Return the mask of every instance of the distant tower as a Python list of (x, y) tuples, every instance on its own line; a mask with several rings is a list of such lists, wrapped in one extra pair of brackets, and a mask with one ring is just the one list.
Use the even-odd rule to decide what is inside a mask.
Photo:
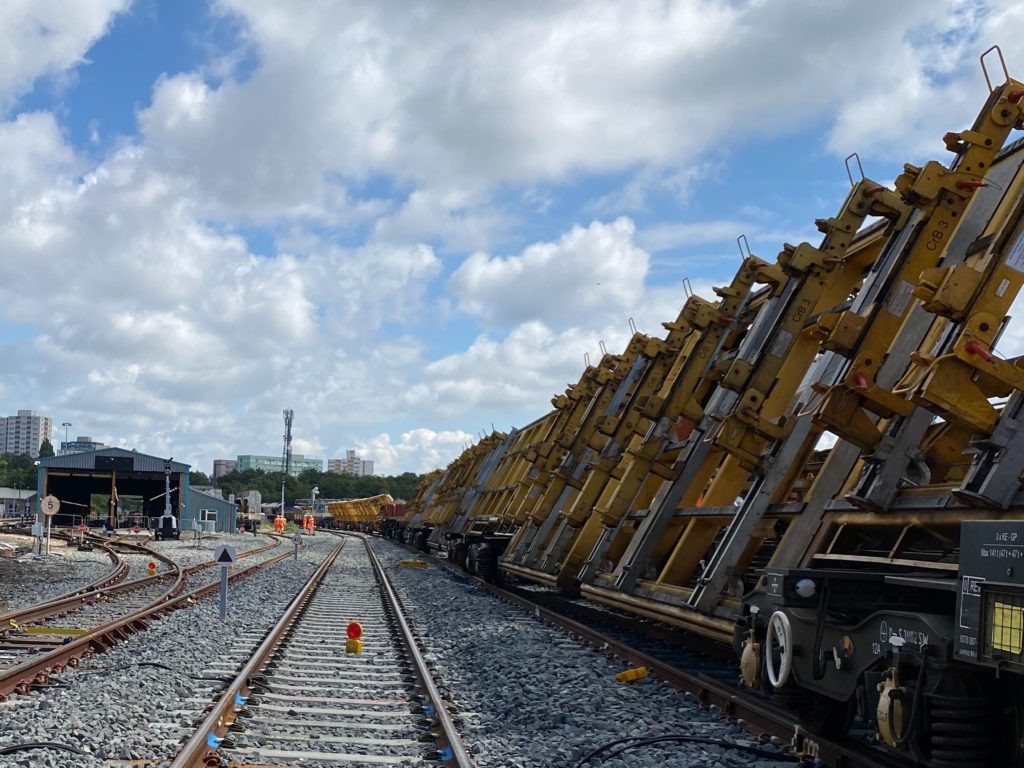
[(292, 409), (285, 409), (283, 413), (285, 427), (282, 463), (283, 470), (286, 474), (290, 474), (290, 467), (292, 455), (292, 450), (291, 446), (292, 438), (292, 426), (294, 413)]

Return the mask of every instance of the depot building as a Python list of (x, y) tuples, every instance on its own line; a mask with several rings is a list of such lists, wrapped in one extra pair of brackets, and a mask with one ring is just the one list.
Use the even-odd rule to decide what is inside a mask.
[(237, 505), (207, 493), (194, 492), (189, 486), (189, 464), (119, 448), (105, 448), (97, 450), (38, 459), (37, 499), (53, 496), (60, 502), (60, 509), (51, 522), (56, 526), (70, 527), (85, 524), (90, 527), (112, 526), (118, 529), (135, 525), (148, 529), (156, 527), (156, 521), (168, 509), (179, 521), (181, 531), (191, 530), (193, 520), (200, 520), (205, 531), (233, 531), (237, 522)]

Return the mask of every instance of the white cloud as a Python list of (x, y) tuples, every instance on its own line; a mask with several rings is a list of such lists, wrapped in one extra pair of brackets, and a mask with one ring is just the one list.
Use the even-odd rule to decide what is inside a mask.
[(277, 453), (280, 445), (280, 409), (296, 408), (297, 441), (310, 447), (333, 446), (341, 433), (352, 439), (396, 415), (393, 401), (422, 364), (420, 339), (383, 332), (385, 324), (414, 325), (422, 314), (426, 287), (442, 266), (430, 247), (374, 245), (343, 248), (307, 238), (302, 251), (266, 259), (250, 254), (243, 238), (200, 221), (186, 181), (149, 167), (147, 150), (127, 144), (80, 177), (83, 162), (63, 143), (50, 114), (37, 114), (0, 124), (0, 140), (22, 151), (0, 164), (0, 237), (4, 243), (0, 280), (9, 287), (0, 303), (0, 321), (32, 328), (28, 337), (3, 344), (5, 400), (19, 408), (27, 403), (102, 440), (156, 452), (170, 450), (187, 461), (244, 451)]
[[(929, 15), (926, 25), (907, 35), (878, 60), (885, 63), (874, 74), (871, 86), (850, 94), (840, 102), (835, 124), (828, 138), (828, 147), (838, 153), (869, 149), (874, 155), (900, 159), (937, 156), (943, 150), (941, 139), (944, 132), (968, 129), (985, 102), (986, 86), (977, 56), (993, 42), (1001, 42), (1012, 74), (1023, 65), (1020, 47), (1014, 44), (1024, 33), (1024, 6), (1014, 0), (993, 0), (983, 3), (972, 0), (953, 0), (935, 6), (942, 11)], [(994, 52), (986, 61), (993, 84), (1002, 84), (1006, 78)]]
[(519, 255), (505, 258), (475, 252), (461, 264), (448, 282), (462, 309), (502, 325), (513, 324), (531, 319), (563, 325), (599, 312), (609, 314), (624, 313), (640, 299), (648, 266), (648, 254), (633, 244), (634, 226), (632, 220), (621, 218), (607, 224), (595, 221), (587, 227), (575, 226), (556, 242), (532, 244)]
[[(752, 136), (767, 137), (841, 114), (832, 142), (841, 153), (860, 130), (847, 130), (861, 100), (891, 88), (907, 72), (911, 82), (939, 59), (929, 56), (951, 27), (940, 22), (951, 15), (976, 35), (983, 22), (963, 12), (963, 0), (915, 0), (896, 4), (852, 0), (811, 6), (794, 2), (642, 1), (625, 5), (611, 0), (557, 3), (501, 3), (307, 2), (283, 6), (275, 0), (219, 0), (217, 10), (240, 21), (244, 43), (258, 58), (258, 67), (243, 80), (204, 81), (201, 71), (170, 76), (156, 84), (152, 104), (140, 112), (140, 125), (162, 168), (197, 179), (204, 203), (217, 213), (247, 218), (329, 218), (353, 205), (347, 189), (379, 174), (404, 181), (442, 201), (457, 218), (465, 217), (461, 195), (435, 190), (494, 189), (503, 184), (555, 183), (577, 173), (630, 173), (623, 191), (599, 197), (594, 210), (614, 213), (643, 206), (651, 183), (684, 195), (693, 180), (707, 174), (726, 148)], [(414, 194), (392, 228), (419, 230), (436, 208)], [(785, 39), (815, 40), (815, 46), (778, 44)]]
[[(906, 151), (973, 116), (984, 87), (960, 74), (979, 39), (1019, 37), (1022, 10), (1002, 0), (984, 15), (973, 2), (849, 0), (817, 6), (785, 0), (513, 3), (299, 2), (216, 0), (214, 9), (242, 22), (241, 47), (197, 70), (162, 77), (138, 114), (140, 134), (93, 163), (69, 147), (54, 116), (41, 111), (0, 122), (1, 320), (31, 330), (2, 344), (5, 367), (0, 393), (9, 407), (34, 406), (106, 442), (192, 459), (281, 450), (281, 408), (296, 409), (296, 445), (327, 457), (356, 446), (383, 471), (444, 465), (472, 437), (462, 426), (485, 427), (497, 417), (519, 424), (544, 412), (551, 395), (577, 380), (587, 351), (596, 361), (600, 339), (617, 353), (628, 338), (627, 316), (653, 335), (679, 311), (682, 290), (651, 287), (651, 254), (691, 244), (731, 241), (741, 231), (778, 244), (785, 236), (769, 230), (773, 210), (711, 214), (708, 222), (654, 225), (638, 232), (618, 211), (642, 210), (654, 189), (683, 199), (737, 145), (818, 124), (832, 125), (826, 150)], [(68, 75), (127, 2), (20, 0), (0, 8), (8, 43), (0, 59), (0, 108), (44, 76)], [(504, 256), (493, 245), (522, 223), (506, 202), (539, 211), (561, 235)], [(461, 309), (466, 348), (430, 335), (451, 304)], [(561, 181), (606, 220), (571, 227), (578, 214), (563, 210)], [(269, 259), (249, 252), (246, 224), (264, 224), (276, 244)], [(443, 255), (471, 250), (438, 297)], [(626, 179), (620, 190), (589, 184), (602, 175)], [(242, 78), (232, 64), (256, 60)], [(814, 40), (814, 45), (779, 45), (783, 39)], [(721, 269), (731, 276), (739, 255)]]
[(48, 75), (60, 75), (81, 63), (86, 52), (105, 32), (115, 15), (129, 7), (131, 0), (5, 0), (0, 6), (0, 27), (4, 34), (4, 42), (0, 49), (0, 110), (7, 108), (14, 98), (29, 90), (36, 78)]
[(440, 238), (448, 249), (467, 250), (486, 248), (499, 235), (507, 231), (511, 223), (504, 214), (490, 206), (486, 196), (477, 191), (462, 189), (445, 190), (429, 188), (413, 191), (398, 210), (391, 214), (379, 217), (374, 226), (374, 239), (385, 242), (420, 242)]
[[(581, 315), (573, 326), (558, 331), (539, 321), (531, 320), (516, 326), (504, 337), (497, 338), (484, 334), (476, 338), (465, 351), (449, 355), (426, 365), (422, 382), (411, 387), (401, 398), (412, 410), (430, 409), (437, 418), (476, 418), (485, 426), (499, 414), (506, 420), (517, 418), (520, 425), (547, 412), (551, 397), (578, 380), (588, 357), (593, 365), (600, 361), (602, 344), (610, 353), (617, 354), (624, 349), (632, 333), (628, 320), (632, 319), (639, 331), (651, 336), (665, 337), (661, 322), (675, 320), (685, 299), (682, 289), (647, 287), (631, 310), (632, 317), (612, 317), (604, 313)], [(710, 284), (701, 283), (693, 287), (702, 295), (711, 297)]]
[(445, 431), (434, 431), (425, 427), (402, 433), (398, 442), (393, 442), (389, 433), (383, 433), (356, 444), (357, 453), (361, 456), (374, 457), (374, 471), (378, 474), (391, 474), (405, 471), (426, 472), (446, 465), (476, 440), (474, 436), (461, 430)]
[(625, 212), (646, 210), (648, 198), (652, 191), (667, 191), (680, 202), (688, 200), (694, 190), (694, 185), (715, 175), (722, 169), (719, 163), (700, 163), (692, 166), (670, 171), (659, 171), (650, 166), (646, 166), (633, 175), (624, 185), (600, 197), (587, 205), (587, 209), (595, 212), (616, 214)]

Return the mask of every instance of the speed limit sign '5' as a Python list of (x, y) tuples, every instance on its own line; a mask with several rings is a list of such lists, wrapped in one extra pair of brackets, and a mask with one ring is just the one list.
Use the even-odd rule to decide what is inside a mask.
[(41, 508), (44, 515), (49, 516), (55, 515), (60, 510), (60, 502), (54, 495), (48, 495), (41, 500)]

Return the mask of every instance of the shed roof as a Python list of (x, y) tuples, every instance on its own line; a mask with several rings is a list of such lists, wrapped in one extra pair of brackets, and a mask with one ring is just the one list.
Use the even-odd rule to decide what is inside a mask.
[(223, 498), (221, 496), (208, 493), (195, 489), (190, 486), (188, 491), (187, 504), (189, 510), (205, 508), (215, 509), (227, 511), (232, 510), (237, 510), (238, 504)]
[[(96, 470), (96, 457), (106, 457), (133, 458), (133, 471), (163, 473), (166, 459), (159, 457), (120, 448), (103, 448), (103, 449), (43, 458), (39, 459), (39, 465), (44, 468), (88, 469)], [(171, 460), (171, 473), (185, 473), (189, 471), (191, 465)]]

